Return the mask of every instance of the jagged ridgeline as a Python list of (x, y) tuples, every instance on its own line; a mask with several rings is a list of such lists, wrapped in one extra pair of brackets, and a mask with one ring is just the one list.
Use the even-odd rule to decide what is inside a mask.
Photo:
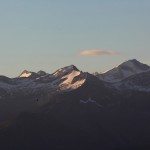
[(16, 78), (9, 78), (4, 76), (0, 76), (0, 145), (2, 149), (15, 150), (54, 149), (103, 149), (107, 150), (120, 149), (150, 149), (150, 128), (149, 130), (150, 122), (150, 66), (141, 63), (134, 59), (125, 62), (114, 68), (104, 73), (99, 73), (89, 74), (91, 73), (81, 71), (72, 65), (59, 69), (55, 72), (50, 74), (43, 71), (33, 72), (25, 70)]

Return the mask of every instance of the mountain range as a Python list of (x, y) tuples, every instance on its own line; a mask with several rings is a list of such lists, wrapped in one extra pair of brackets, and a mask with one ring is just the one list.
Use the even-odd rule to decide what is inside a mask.
[(36, 72), (38, 73), (25, 70), (16, 78), (9, 78), (4, 76), (0, 76), (0, 144), (3, 149), (16, 150), (52, 149), (83, 149), (102, 149), (106, 150), (121, 149), (150, 149), (150, 100), (150, 66), (149, 66), (134, 59), (133, 60), (129, 60), (104, 73), (95, 73), (91, 74), (87, 72), (80, 71), (76, 66), (72, 65), (62, 68), (51, 74), (42, 71)]

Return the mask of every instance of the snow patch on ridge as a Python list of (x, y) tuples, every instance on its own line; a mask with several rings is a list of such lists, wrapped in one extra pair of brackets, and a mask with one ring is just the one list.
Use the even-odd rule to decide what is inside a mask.
[(21, 77), (28, 77), (32, 75), (31, 73), (24, 73), (19, 76)]
[(72, 83), (73, 79), (81, 74), (81, 73), (82, 72), (78, 71), (73, 70), (70, 74), (67, 75), (62, 77), (61, 79), (67, 79), (61, 83), (60, 86), (61, 91), (70, 91), (76, 89), (82, 85), (85, 81), (85, 79), (79, 80), (74, 83)]
[(94, 100), (90, 99), (92, 98), (90, 96), (89, 99), (85, 101), (86, 100), (80, 100), (80, 104), (85, 104), (92, 103), (98, 106), (99, 107), (103, 107), (103, 106), (99, 104)]
[(24, 70), (19, 77), (22, 78), (27, 78), (31, 76), (32, 74), (32, 72), (25, 70)]
[(70, 66), (69, 66), (62, 68), (58, 70), (54, 73), (53, 72), (53, 76), (58, 77), (59, 76), (63, 76), (71, 72), (73, 72), (71, 71), (78, 69), (74, 66), (72, 65)]
[(63, 77), (60, 79), (64, 79), (67, 78), (67, 80), (66, 80), (61, 84), (67, 84), (71, 83), (74, 78), (79, 75), (80, 75), (80, 72), (78, 71), (72, 71), (70, 74)]

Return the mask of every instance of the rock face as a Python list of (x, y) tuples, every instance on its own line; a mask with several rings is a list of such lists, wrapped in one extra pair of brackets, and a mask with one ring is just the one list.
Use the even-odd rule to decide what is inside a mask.
[(40, 71), (36, 73), (27, 71), (24, 71), (19, 77), (11, 79), (4, 76), (0, 76), (0, 145), (2, 149), (9, 150), (32, 150), (36, 149), (41, 150), (45, 149), (46, 150), (51, 149), (55, 150), (64, 149), (68, 150), (73, 149), (103, 149), (107, 150), (122, 149), (150, 149), (150, 140), (149, 136), (150, 132), (149, 125), (150, 127), (150, 73), (149, 66), (143, 64), (135, 60), (130, 60), (103, 74), (98, 74), (94, 75), (89, 73), (80, 71), (73, 65), (62, 68), (51, 74)]

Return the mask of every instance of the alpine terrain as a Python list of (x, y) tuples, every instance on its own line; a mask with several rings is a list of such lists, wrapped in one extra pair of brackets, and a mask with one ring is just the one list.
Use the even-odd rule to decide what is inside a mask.
[(0, 76), (0, 148), (3, 150), (75, 150), (97, 150), (132, 150), (136, 149), (143, 150), (150, 150), (150, 66), (149, 66), (134, 59), (133, 60), (129, 60), (110, 70), (104, 73), (97, 73), (91, 74), (87, 72), (83, 72), (73, 65), (62, 68), (51, 74), (42, 71), (36, 72), (38, 73), (25, 70), (16, 78), (9, 78), (4, 76)]

